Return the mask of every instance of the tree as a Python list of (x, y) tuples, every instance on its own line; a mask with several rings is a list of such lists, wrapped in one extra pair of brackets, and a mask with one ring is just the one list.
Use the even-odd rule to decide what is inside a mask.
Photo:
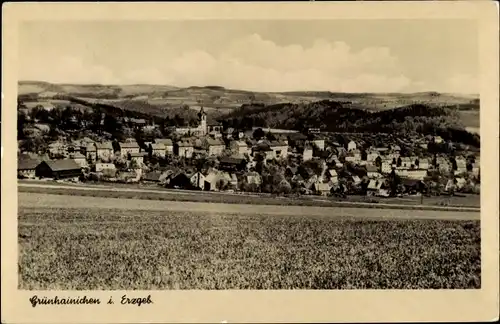
[(265, 132), (261, 129), (263, 128), (257, 128), (253, 133), (253, 138), (257, 140), (259, 140), (265, 136)]
[(379, 168), (381, 168), (382, 164), (382, 160), (380, 156), (377, 156), (376, 160), (375, 158), (375, 165)]
[(18, 110), (17, 123), (17, 138), (18, 140), (23, 139), (25, 138), (24, 133), (24, 126), (26, 122), (26, 115), (23, 113), (19, 111)]
[(270, 132), (269, 131), (266, 135), (266, 139), (270, 141), (276, 141), (276, 137)]
[(401, 179), (396, 173), (393, 169), (389, 177), (390, 191), (390, 195), (392, 196), (396, 196), (398, 192), (400, 184), (401, 184)]

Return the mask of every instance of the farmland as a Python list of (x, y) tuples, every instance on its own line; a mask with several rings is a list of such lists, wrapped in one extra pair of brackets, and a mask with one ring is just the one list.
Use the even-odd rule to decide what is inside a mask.
[[(18, 86), (18, 94), (25, 97), (34, 97), (28, 102), (34, 106), (40, 104), (45, 106), (54, 104), (52, 97), (67, 96), (78, 98), (90, 103), (99, 103), (112, 105), (127, 110), (158, 116), (163, 116), (166, 111), (186, 105), (197, 112), (202, 104), (208, 113), (216, 115), (229, 113), (243, 104), (248, 104), (252, 102), (270, 105), (285, 103), (297, 104), (302, 103), (309, 103), (324, 100), (347, 101), (352, 102), (352, 106), (374, 112), (391, 109), (415, 103), (434, 105), (454, 105), (461, 106), (460, 111), (461, 122), (468, 127), (479, 127), (479, 106), (478, 95), (460, 95), (430, 92), (404, 93), (342, 93), (322, 91), (316, 92), (305, 91), (285, 92), (255, 92), (238, 89), (232, 89), (216, 86), (178, 88), (170, 85), (101, 85), (55, 84), (39, 81), (19, 81)], [(477, 99), (477, 103), (470, 103)]]
[(19, 289), (295, 289), (349, 289), (392, 288), (396, 289), (439, 288), (480, 288), (480, 221), (460, 215), (450, 212), (446, 221), (447, 212), (372, 210), (365, 209), (308, 207), (306, 212), (299, 206), (255, 206), (147, 201), (142, 200), (80, 197), (20, 193), (18, 223), (19, 249)]

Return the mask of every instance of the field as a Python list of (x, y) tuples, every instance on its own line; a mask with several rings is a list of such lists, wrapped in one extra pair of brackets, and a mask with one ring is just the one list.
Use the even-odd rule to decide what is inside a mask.
[(445, 207), (473, 208), (480, 209), (480, 195), (472, 194), (464, 194), (460, 196), (442, 196), (424, 197), (423, 202), (419, 196), (413, 196), (386, 198), (351, 195), (344, 198), (305, 195), (298, 197), (273, 197), (268, 194), (259, 194), (243, 193), (233, 194), (225, 192), (214, 192), (166, 189), (154, 184), (130, 184), (108, 183), (93, 184), (89, 183), (81, 184), (44, 182), (28, 180), (19, 180), (18, 185), (19, 192), (46, 193), (64, 195), (117, 198), (130, 198), (152, 200), (181, 201), (208, 202), (232, 204), (281, 205), (304, 206), (330, 206), (359, 205), (372, 208), (383, 207), (388, 209), (387, 204), (398, 205), (398, 208), (432, 210), (433, 208), (441, 210)]
[(480, 221), (466, 218), (468, 213), (449, 213), (453, 220), (440, 219), (447, 212), (374, 210), (349, 208), (334, 208), (287, 206), (245, 206), (217, 204), (187, 203), (32, 194), (19, 195), (18, 229), (19, 245), (19, 289), (327, 289), (355, 289), (388, 288), (399, 289), (480, 288)]
[(19, 217), (19, 280), (21, 289), (291, 289), (355, 289), (386, 288), (401, 289), (480, 288), (480, 236), (479, 221), (408, 220), (360, 220), (324, 217), (251, 215), (216, 213), (165, 212), (157, 211), (42, 209), (21, 209)]
[[(266, 104), (311, 102), (327, 99), (352, 102), (354, 106), (375, 111), (390, 109), (414, 103), (423, 103), (435, 105), (471, 105), (471, 109), (461, 110), (461, 119), (469, 126), (476, 127), (479, 120), (479, 106), (470, 102), (478, 99), (479, 95), (461, 95), (430, 92), (408, 93), (348, 93), (299, 91), (291, 92), (254, 92), (238, 89), (230, 89), (214, 86), (180, 88), (168, 85), (89, 85), (67, 84), (54, 84), (38, 81), (19, 81), (18, 86), (18, 94), (23, 95), (38, 94), (46, 99), (56, 95), (68, 95), (76, 97), (84, 96), (84, 100), (91, 101), (96, 100), (105, 103), (111, 103), (123, 100), (127, 101), (134, 98), (144, 100), (150, 105), (166, 109), (186, 104), (192, 106), (197, 106), (202, 103), (204, 107), (230, 110), (253, 101)], [(471, 117), (478, 120), (470, 123)], [(104, 99), (106, 95), (111, 96), (108, 100)], [(94, 93), (96, 99), (92, 99)]]

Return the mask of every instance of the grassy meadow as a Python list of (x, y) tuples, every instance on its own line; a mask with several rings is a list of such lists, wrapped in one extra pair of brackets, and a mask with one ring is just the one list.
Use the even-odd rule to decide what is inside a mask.
[(100, 208), (73, 208), (20, 207), (18, 215), (19, 257), (19, 289), (60, 289), (65, 290), (114, 289), (359, 289), (480, 288), (480, 221), (369, 219), (312, 215), (267, 215), (249, 210), (248, 214), (236, 213), (147, 210), (124, 210)]

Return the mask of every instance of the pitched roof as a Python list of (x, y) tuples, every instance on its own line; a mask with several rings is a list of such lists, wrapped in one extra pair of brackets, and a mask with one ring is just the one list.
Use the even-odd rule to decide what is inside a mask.
[(206, 139), (206, 143), (210, 146), (219, 146), (224, 145), (224, 143), (217, 139), (207, 138)]
[(165, 145), (162, 143), (152, 143), (151, 146), (152, 149), (155, 150), (165, 150)]
[(86, 146), (86, 150), (87, 152), (96, 151), (96, 148), (94, 144), (90, 144)]
[(113, 150), (113, 147), (111, 142), (103, 142), (101, 143), (95, 143), (97, 149), (106, 149)]
[(378, 168), (376, 166), (372, 165), (366, 165), (366, 168), (367, 172), (378, 172)]
[(337, 174), (336, 170), (332, 169), (331, 169), (328, 171), (331, 177), (333, 177), (337, 176)]
[(292, 140), (293, 141), (306, 140), (307, 138), (307, 136), (301, 133), (291, 133), (289, 134), (288, 135), (288, 139)]
[(231, 141), (231, 143), (233, 143), (237, 145), (239, 147), (248, 147), (248, 145), (245, 141), (241, 141), (242, 140), (238, 141)]
[(139, 146), (137, 142), (120, 142), (119, 145), (121, 149), (130, 148), (139, 148)]
[(78, 152), (73, 155), (73, 159), (84, 159), (85, 157), (84, 155), (79, 152)]
[(34, 159), (28, 158), (30, 159), (22, 159), (18, 161), (18, 170), (31, 170), (36, 168), (40, 163), (40, 161)]
[(155, 143), (161, 143), (165, 145), (166, 146), (171, 146), (173, 145), (173, 141), (172, 140), (167, 138), (168, 139), (155, 139)]
[(45, 161), (49, 167), (52, 171), (76, 170), (80, 170), (82, 168), (72, 159), (63, 159), (61, 160), (55, 160)]

